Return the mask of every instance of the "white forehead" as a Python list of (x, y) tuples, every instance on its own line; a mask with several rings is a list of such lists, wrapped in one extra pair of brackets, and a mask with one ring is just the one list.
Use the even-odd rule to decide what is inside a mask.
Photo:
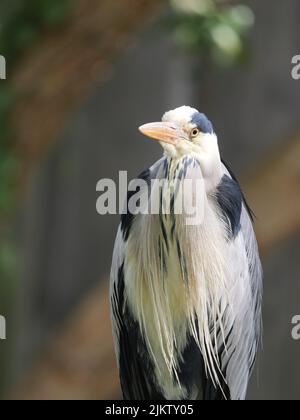
[(183, 125), (191, 121), (194, 114), (199, 112), (197, 110), (191, 107), (187, 106), (183, 106), (174, 110), (168, 111), (170, 112), (165, 113), (162, 119), (163, 122), (174, 122)]

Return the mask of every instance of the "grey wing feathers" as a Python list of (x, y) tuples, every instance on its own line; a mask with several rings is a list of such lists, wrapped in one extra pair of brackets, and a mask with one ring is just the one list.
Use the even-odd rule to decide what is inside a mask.
[[(245, 259), (244, 263), (240, 268), (241, 276), (240, 274), (239, 282), (243, 283), (243, 292), (240, 293), (239, 300), (239, 304), (235, 312), (235, 318), (233, 322), (232, 332), (228, 344), (229, 351), (224, 352), (223, 363), (226, 364), (226, 378), (231, 394), (231, 398), (235, 400), (244, 399), (246, 395), (247, 386), (261, 341), (262, 324), (261, 317), (262, 289), (262, 271), (257, 242), (253, 227), (252, 218), (253, 214), (250, 209), (244, 198), (241, 215), (241, 227), (239, 235), (234, 240), (233, 246), (236, 245), (240, 249), (244, 248), (245, 254)], [(224, 173), (236, 180), (230, 170), (224, 165)], [(244, 292), (245, 298), (240, 297)]]

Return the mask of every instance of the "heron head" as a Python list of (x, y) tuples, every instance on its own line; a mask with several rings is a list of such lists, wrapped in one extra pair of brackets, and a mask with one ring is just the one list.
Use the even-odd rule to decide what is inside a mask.
[(144, 135), (159, 141), (167, 154), (174, 158), (180, 158), (187, 155), (197, 157), (205, 155), (219, 155), (217, 140), (212, 124), (205, 115), (190, 107), (184, 106), (168, 112), (163, 117), (162, 122), (146, 124), (139, 128)]

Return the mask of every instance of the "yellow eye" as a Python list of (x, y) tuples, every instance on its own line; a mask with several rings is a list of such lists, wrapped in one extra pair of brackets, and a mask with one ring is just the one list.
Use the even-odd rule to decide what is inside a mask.
[(193, 128), (195, 129), (192, 129), (191, 133), (191, 137), (194, 138), (195, 138), (199, 135), (200, 131), (198, 128)]

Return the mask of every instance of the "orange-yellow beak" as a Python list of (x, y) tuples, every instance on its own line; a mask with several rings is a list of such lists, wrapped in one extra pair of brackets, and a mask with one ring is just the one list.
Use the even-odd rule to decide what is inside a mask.
[(176, 146), (179, 139), (183, 137), (183, 132), (177, 127), (173, 124), (168, 122), (159, 122), (155, 123), (151, 123), (143, 125), (139, 128), (140, 132), (146, 136), (159, 141)]

